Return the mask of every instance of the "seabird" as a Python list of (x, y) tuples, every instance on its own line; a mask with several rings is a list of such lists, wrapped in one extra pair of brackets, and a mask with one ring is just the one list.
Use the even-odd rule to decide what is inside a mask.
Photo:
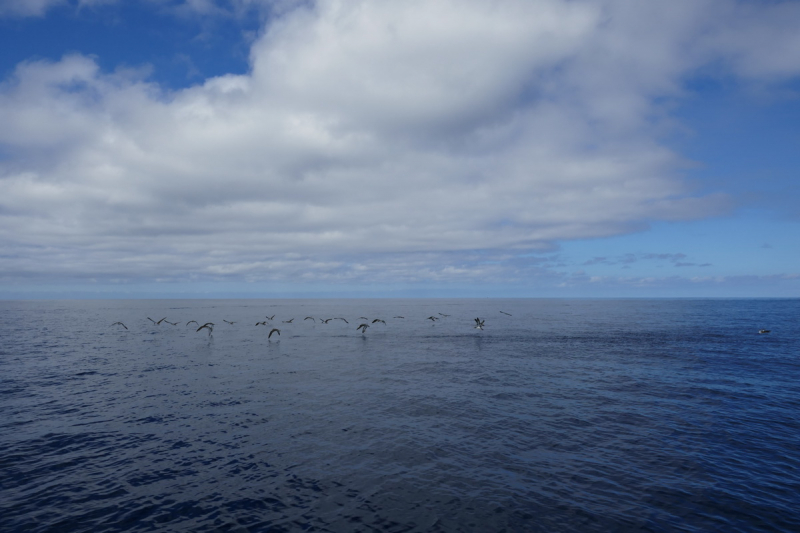
[(266, 326), (267, 324), (266, 320), (261, 322), (257, 322), (255, 325), (255, 326), (262, 325)]
[(177, 321), (176, 323), (173, 323), (169, 321), (164, 321), (167, 323), (174, 326), (177, 325)]
[(304, 321), (310, 319), (314, 322), (316, 322), (316, 321), (313, 317), (309, 316), (304, 318)]
[(364, 334), (369, 326), (369, 325), (365, 323), (361, 323), (357, 328), (357, 330), (362, 330), (363, 328), (362, 334)]
[(199, 324), (196, 320), (192, 320), (186, 323), (187, 326), (192, 323), (198, 324), (199, 326)]
[(128, 329), (126, 325), (121, 322), (118, 321), (111, 325), (120, 325), (126, 329), (126, 330)]
[(333, 319), (329, 318), (327, 319), (321, 319), (321, 322), (325, 324), (326, 324), (332, 320)]
[(269, 332), (268, 339), (269, 339), (273, 333), (277, 332), (277, 333), (280, 337), (280, 330), (276, 328), (274, 328)]
[(198, 328), (196, 331), (197, 332), (198, 332), (202, 329), (208, 329), (209, 331), (209, 337), (213, 331), (213, 328), (214, 324), (212, 323), (206, 323)]
[(758, 333), (761, 334), (766, 334), (770, 333), (771, 330), (761, 329), (760, 329)]
[(344, 321), (345, 323), (349, 324), (349, 322), (345, 319), (340, 317), (336, 317), (338, 318), (334, 318), (336, 319)]
[(223, 321), (231, 325), (235, 324), (235, 321), (228, 321), (224, 319), (223, 320)]
[(399, 319), (403, 319), (406, 317), (402, 316), (395, 316), (393, 318)]
[(160, 325), (161, 322), (167, 318), (165, 317), (158, 321), (156, 321), (149, 317), (147, 317), (148, 319), (156, 325)]
[(273, 320), (275, 315), (270, 316), (272, 317), (268, 316), (265, 317), (269, 320)]
[(438, 318), (433, 316), (430, 316), (426, 318), (429, 319), (433, 321), (439, 320), (438, 319)]
[(285, 321), (282, 322), (285, 323), (293, 323), (291, 322), (295, 319), (293, 318)]
[(501, 313), (509, 316), (514, 316), (509, 313), (502, 311), (499, 312)]
[(475, 318), (475, 322), (476, 324), (475, 329), (478, 329), (483, 330), (483, 328), (485, 320), (480, 320), (479, 318)]
[(447, 317), (451, 316), (449, 314), (439, 313), (437, 313), (443, 317)]
[(366, 317), (361, 316), (360, 318), (359, 316), (359, 319), (368, 320), (370, 320)]
[(372, 322), (373, 324), (377, 322), (380, 322), (384, 324), (384, 325), (386, 324), (384, 320), (376, 318)]

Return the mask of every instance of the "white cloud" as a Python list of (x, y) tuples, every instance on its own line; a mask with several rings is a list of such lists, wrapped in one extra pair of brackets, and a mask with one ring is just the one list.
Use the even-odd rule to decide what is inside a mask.
[[(797, 40), (787, 19), (800, 22), (798, 10), (784, 5), (751, 5), (746, 9), (722, 0), (653, 2), (540, 1), (330, 1), (289, 9), (253, 44), (249, 74), (214, 78), (186, 90), (166, 92), (134, 72), (102, 73), (92, 59), (72, 54), (57, 62), (24, 62), (0, 88), (1, 178), (4, 192), (0, 200), (0, 270), (12, 277), (23, 274), (112, 276), (116, 278), (218, 276), (260, 279), (375, 280), (388, 270), (406, 280), (479, 279), (540, 267), (510, 263), (518, 252), (551, 249), (559, 240), (608, 236), (640, 230), (651, 220), (686, 220), (724, 213), (730, 201), (722, 194), (696, 196), (680, 181), (681, 158), (658, 141), (669, 114), (658, 102), (682, 96), (684, 79), (714, 61), (727, 62), (730, 73), (751, 78), (797, 76), (800, 66), (778, 52), (795, 50)], [(194, 11), (214, 11), (214, 2), (186, 2)], [(489, 254), (499, 267), (482, 264), (481, 253)]]
[(42, 16), (50, 7), (60, 5), (67, 4), (66, 0), (0, 0), (0, 16)]

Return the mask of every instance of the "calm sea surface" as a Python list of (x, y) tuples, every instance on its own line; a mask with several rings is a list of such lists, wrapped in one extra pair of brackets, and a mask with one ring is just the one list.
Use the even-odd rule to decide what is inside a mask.
[[(615, 531), (800, 531), (800, 300), (192, 300), (0, 302), (0, 532), (206, 531), (558, 532)], [(212, 335), (187, 321), (214, 322)], [(366, 321), (371, 325), (363, 336), (355, 327)], [(484, 330), (474, 329), (476, 316), (486, 321)], [(254, 326), (274, 314), (269, 326)]]

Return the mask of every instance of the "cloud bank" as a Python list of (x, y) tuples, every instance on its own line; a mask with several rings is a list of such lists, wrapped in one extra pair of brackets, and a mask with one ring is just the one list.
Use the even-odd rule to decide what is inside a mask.
[[(249, 73), (217, 77), (174, 92), (147, 81), (145, 69), (101, 72), (93, 58), (71, 53), (57, 62), (26, 61), (0, 87), (0, 268), (5, 280), (33, 279), (178, 280), (213, 279), (351, 282), (393, 279), (405, 281), (469, 280), (540, 268), (529, 254), (554, 249), (560, 241), (611, 236), (642, 230), (653, 220), (693, 220), (729, 211), (732, 201), (723, 193), (697, 194), (681, 178), (688, 163), (663, 140), (675, 131), (671, 108), (685, 96), (687, 81), (697, 76), (731, 77), (739, 83), (775, 84), (800, 76), (800, 4), (694, 0), (643, 2), (542, 0), (322, 1), (285, 4), (252, 45)], [(33, 14), (53, 1), (27, 4)]]

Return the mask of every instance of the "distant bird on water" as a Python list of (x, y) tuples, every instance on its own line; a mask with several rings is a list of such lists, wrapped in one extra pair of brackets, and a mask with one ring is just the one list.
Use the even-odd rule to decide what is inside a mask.
[(277, 333), (280, 337), (280, 330), (276, 328), (274, 328), (269, 332), (268, 339), (270, 339), (273, 333)]
[(771, 332), (771, 330), (762, 329), (757, 333), (762, 334), (767, 334)]
[(118, 321), (111, 325), (120, 325), (127, 330), (128, 330), (127, 326), (121, 322)]
[(475, 320), (476, 326), (473, 328), (483, 330), (485, 320), (480, 320), (479, 318), (475, 318)]

